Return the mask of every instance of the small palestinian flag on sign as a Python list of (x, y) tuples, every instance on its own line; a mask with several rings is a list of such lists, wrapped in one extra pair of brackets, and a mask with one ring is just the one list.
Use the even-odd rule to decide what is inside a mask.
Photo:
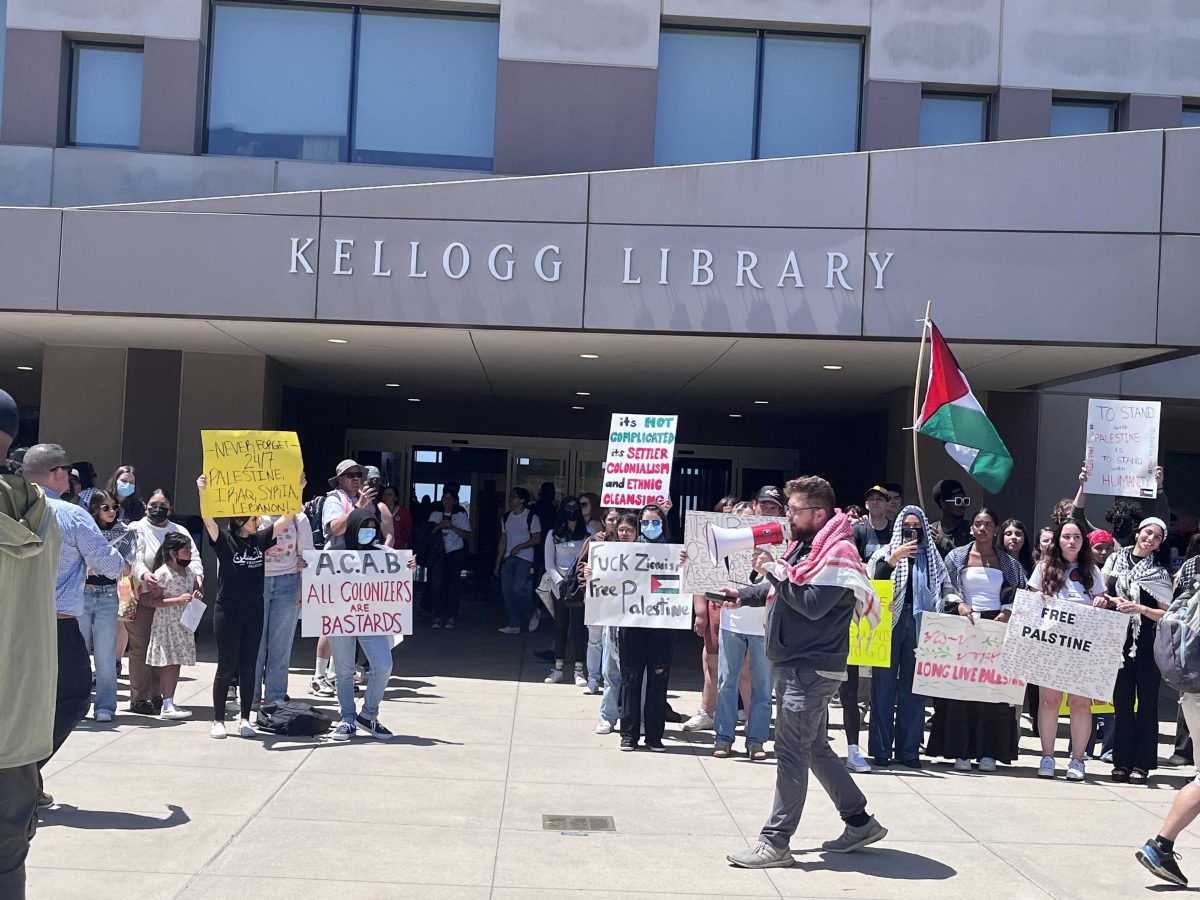
[(680, 591), (680, 575), (651, 575), (651, 593), (656, 594), (678, 594)]

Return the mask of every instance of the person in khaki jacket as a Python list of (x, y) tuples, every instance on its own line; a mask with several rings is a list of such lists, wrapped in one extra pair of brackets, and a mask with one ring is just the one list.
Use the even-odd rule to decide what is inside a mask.
[[(0, 474), (0, 683), (9, 688), (0, 707), (0, 896), (8, 900), (25, 900), (25, 861), (37, 821), (37, 803), (41, 791), (37, 763), (52, 754), (57, 672), (57, 630), (55, 610), (55, 582), (60, 550), (60, 536), (55, 516), (41, 489), (18, 475)], [(0, 389), (0, 460), (6, 456), (20, 424), (15, 400)]]

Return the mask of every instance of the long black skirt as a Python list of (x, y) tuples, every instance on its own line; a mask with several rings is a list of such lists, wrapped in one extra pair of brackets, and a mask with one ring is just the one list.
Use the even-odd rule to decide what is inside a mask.
[(943, 699), (936, 698), (926, 751), (929, 756), (956, 759), (962, 758), (973, 760), (991, 758), (1004, 763), (1011, 763), (1018, 758), (1018, 730), (1012, 706), (1008, 704)]

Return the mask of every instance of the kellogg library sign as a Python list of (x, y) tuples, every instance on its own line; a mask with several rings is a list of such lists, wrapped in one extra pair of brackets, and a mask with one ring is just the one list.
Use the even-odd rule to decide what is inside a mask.
[[(635, 246), (623, 246), (620, 264), (613, 266), (609, 276), (622, 285), (642, 285), (644, 275), (660, 287), (682, 282), (695, 288), (713, 285), (719, 274), (734, 287), (764, 289), (763, 279), (777, 288), (806, 288), (805, 271), (826, 289), (855, 290), (849, 255), (839, 250), (824, 251), (823, 259), (805, 258), (803, 269), (796, 249), (762, 259), (755, 249), (738, 249), (717, 258), (713, 250), (705, 247), (676, 248), (660, 246), (648, 262), (637, 257)], [(513, 281), (519, 266), (544, 283), (559, 283), (563, 273), (562, 246), (551, 242), (537, 247), (524, 260), (516, 257), (513, 243), (503, 242), (473, 250), (466, 242), (455, 240), (440, 246), (422, 248), (422, 240), (411, 240), (397, 250), (385, 240), (375, 239), (358, 248), (356, 238), (333, 238), (329, 276), (394, 278), (427, 279), (431, 266), (453, 282), (466, 278), (475, 266), (497, 282)], [(314, 238), (291, 237), (289, 274), (315, 275)], [(872, 270), (868, 278), (874, 290), (885, 290), (885, 275), (895, 253), (871, 251), (866, 254)]]

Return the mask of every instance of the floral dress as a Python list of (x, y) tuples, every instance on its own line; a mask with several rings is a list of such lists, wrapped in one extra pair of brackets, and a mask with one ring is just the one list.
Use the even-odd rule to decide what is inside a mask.
[[(155, 609), (145, 661), (147, 666), (196, 665), (195, 635), (182, 625), (180, 620), (186, 605), (180, 604)], [(183, 575), (176, 574), (165, 564), (154, 573), (163, 591), (163, 596), (169, 598), (192, 592), (195, 588), (196, 577), (191, 571), (185, 571)]]

